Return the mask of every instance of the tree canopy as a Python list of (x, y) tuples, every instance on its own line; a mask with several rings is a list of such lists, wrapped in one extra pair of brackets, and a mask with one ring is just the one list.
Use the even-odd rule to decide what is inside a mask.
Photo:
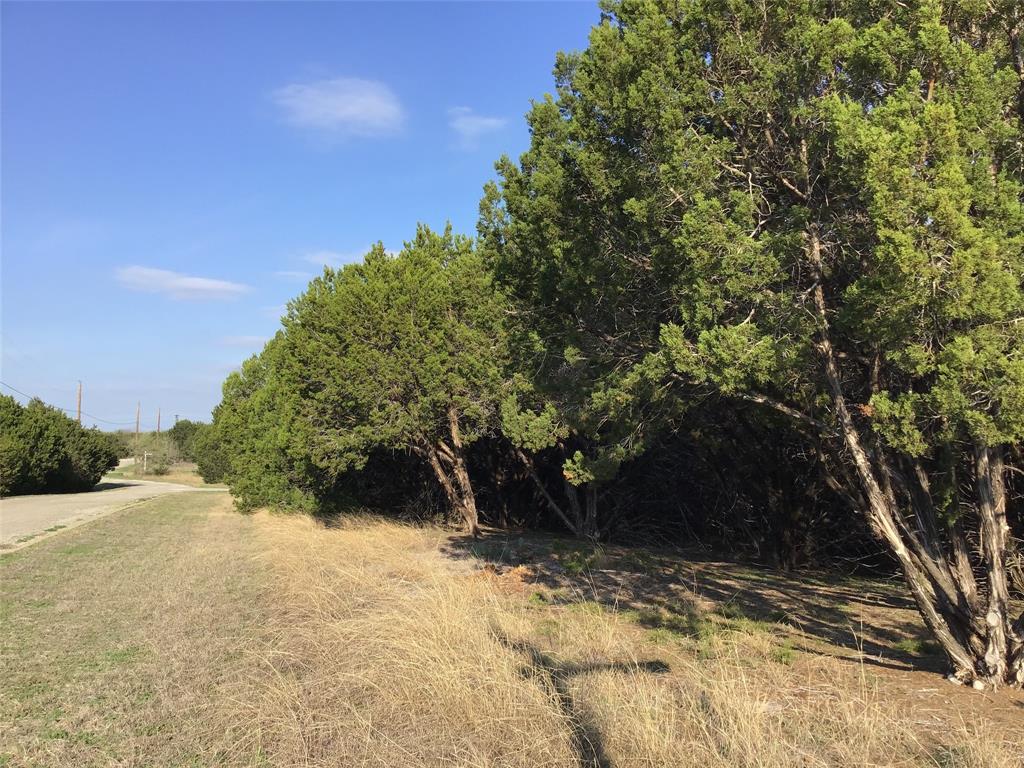
[[(422, 227), (398, 256), (376, 246), (361, 263), (326, 272), (292, 303), (278, 338), (228, 382), (215, 424), (232, 447), (230, 475), (248, 503), (268, 503), (297, 494), (315, 505), (382, 450), (419, 457), (471, 531), (478, 528), (474, 479), (504, 520), (510, 500), (525, 498), (580, 535), (601, 537), (637, 521), (641, 498), (655, 497), (662, 521), (681, 514), (691, 535), (710, 516), (737, 530), (750, 527), (717, 510), (727, 495), (774, 537), (824, 538), (826, 530), (871, 531), (878, 551), (897, 567), (959, 680), (1024, 685), (1024, 615), (1017, 616), (1008, 564), (1021, 511), (1011, 478), (1024, 441), (1024, 14), (1016, 2), (755, 2), (627, 0), (603, 3), (586, 51), (557, 56), (555, 94), (534, 103), (528, 115), (530, 147), (518, 160), (502, 158), (481, 202), (477, 242)], [(274, 492), (248, 493), (249, 480)]]
[[(407, 451), (421, 458), (430, 468), (452, 504), (473, 532), (478, 527), (476, 502), (466, 463), (465, 448), (497, 428), (499, 404), (508, 387), (508, 343), (501, 300), (469, 239), (453, 235), (450, 228), (440, 235), (423, 226), (396, 256), (375, 245), (362, 262), (323, 272), (289, 307), (279, 336), (226, 383), (224, 400), (216, 416), (217, 427), (230, 436), (227, 447), (236, 468), (229, 471), (248, 505), (278, 501), (298, 493), (308, 499), (317, 492), (296, 476), (315, 477), (318, 487), (330, 486), (340, 474), (363, 468), (375, 451)], [(243, 471), (241, 464), (255, 460), (260, 463)]]
[[(790, 418), (816, 444), (826, 470), (899, 561), (922, 612), (962, 675), (1024, 680), (1020, 620), (1014, 626), (1005, 585), (1004, 448), (1024, 439), (1024, 243), (1021, 162), (1019, 14), (937, 3), (786, 4), (609, 2), (586, 52), (557, 60), (558, 96), (535, 105), (530, 113), (531, 147), (518, 163), (500, 162), (501, 186), (487, 189), (481, 225), (499, 276), (545, 332), (554, 366), (584, 368), (591, 392), (609, 386), (628, 399), (623, 383), (639, 376), (656, 376), (686, 401), (709, 395), (758, 403)], [(989, 595), (980, 597), (960, 525), (970, 508), (981, 528)], [(962, 498), (956, 469), (971, 468), (975, 499)]]

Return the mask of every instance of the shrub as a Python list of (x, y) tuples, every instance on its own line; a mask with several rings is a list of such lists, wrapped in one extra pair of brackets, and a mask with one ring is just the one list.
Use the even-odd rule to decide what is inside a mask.
[(190, 450), (192, 458), (197, 464), (197, 470), (205, 482), (210, 483), (223, 482), (229, 469), (228, 453), (214, 425), (197, 423), (192, 434)]
[(0, 495), (78, 491), (87, 490), (97, 483), (105, 473), (117, 465), (119, 451), (114, 438), (95, 429), (85, 429), (62, 413), (38, 400), (32, 400), (24, 407), (8, 396), (0, 396)]

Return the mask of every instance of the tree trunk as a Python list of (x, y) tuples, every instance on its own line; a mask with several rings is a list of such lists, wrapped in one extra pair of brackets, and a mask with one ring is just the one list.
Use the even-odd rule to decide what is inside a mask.
[(453, 510), (461, 516), (468, 532), (475, 537), (479, 536), (478, 512), (472, 487), (466, 466), (461, 436), (458, 430), (457, 417), (453, 421), (450, 413), (450, 426), (453, 434), (451, 447), (441, 439), (432, 445), (428, 443), (416, 451), (426, 458), (448, 499)]
[(582, 536), (584, 521), (584, 516), (582, 507), (579, 497), (579, 489), (570, 483), (567, 479), (563, 478), (563, 485), (566, 496), (575, 521), (574, 530), (577, 536)]
[(977, 444), (975, 448), (975, 469), (982, 547), (988, 584), (988, 599), (985, 619), (988, 631), (984, 660), (988, 677), (993, 681), (1024, 685), (1024, 660), (1021, 656), (1021, 638), (1017, 636), (1009, 610), (1009, 591), (1007, 561), (1007, 544), (1009, 529), (1006, 519), (1006, 493), (1003, 454), (1001, 449)]
[(522, 449), (515, 447), (514, 451), (550, 508), (575, 536), (582, 536), (578, 520), (574, 523), (550, 493), (537, 473), (532, 460)]
[(600, 536), (600, 531), (597, 524), (598, 516), (598, 507), (597, 503), (598, 499), (597, 488), (593, 483), (588, 483), (586, 487), (585, 498), (586, 504), (582, 535), (586, 538), (593, 540), (597, 540)]
[[(982, 679), (995, 680), (978, 654), (978, 622), (963, 589), (958, 589), (947, 560), (937, 554), (937, 543), (920, 541), (923, 534), (920, 525), (916, 536), (910, 529), (899, 508), (890, 480), (895, 473), (879, 450), (870, 458), (864, 441), (847, 405), (838, 363), (831, 342), (824, 290), (820, 240), (816, 226), (811, 225), (807, 233), (807, 253), (814, 275), (813, 297), (819, 328), (818, 352), (821, 356), (830, 396), (842, 439), (853, 461), (867, 507), (866, 513), (873, 531), (886, 544), (901, 566), (904, 577), (926, 624), (949, 658), (958, 678), (967, 681)], [(1004, 674), (997, 682), (1011, 682)]]
[(458, 421), (458, 415), (454, 408), (450, 408), (448, 412), (450, 436), (452, 441), (451, 456), (451, 463), (460, 494), (462, 505), (462, 510), (468, 531), (476, 538), (479, 534), (478, 511), (474, 492), (471, 484), (465, 459), (465, 453)]
[(438, 481), (445, 493), (453, 510), (462, 516), (469, 530), (473, 532), (469, 525), (469, 520), (466, 515), (462, 498), (456, 489), (443, 465), (438, 451), (431, 445), (422, 451), (435, 474)]
[[(963, 587), (965, 595), (972, 612), (976, 612), (980, 604), (977, 583), (972, 566), (966, 532), (959, 515), (947, 515), (946, 532), (951, 544), (953, 561), (952, 566), (956, 578)], [(946, 485), (952, 496), (949, 505), (954, 510), (960, 510), (960, 498), (956, 458), (950, 450), (943, 450), (940, 459), (948, 476)], [(925, 474), (925, 480), (919, 482), (923, 484), (928, 481)], [(919, 474), (924, 474), (922, 469), (918, 469)], [(930, 492), (930, 487), (925, 490)]]

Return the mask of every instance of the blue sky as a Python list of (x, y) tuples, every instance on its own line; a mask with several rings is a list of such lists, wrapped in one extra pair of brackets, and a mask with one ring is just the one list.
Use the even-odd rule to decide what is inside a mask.
[(519, 154), (528, 144), (524, 115), (531, 101), (553, 90), (552, 68), (556, 51), (580, 49), (599, 13), (595, 3), (4, 3), (2, 9), (2, 329), (1, 381), (60, 406), (73, 406), (77, 380), (82, 382), (88, 423), (130, 422), (141, 399), (144, 428), (153, 428), (159, 406), (165, 427), (175, 416), (206, 419), (219, 398), (222, 378), (275, 332), (283, 306), (321, 266), (357, 259), (376, 239), (395, 249), (411, 236), (418, 221), (473, 233), (481, 189), (501, 153)]

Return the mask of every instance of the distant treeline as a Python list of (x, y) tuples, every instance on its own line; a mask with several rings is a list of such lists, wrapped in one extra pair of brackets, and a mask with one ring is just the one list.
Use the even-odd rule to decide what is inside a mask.
[(224, 473), (224, 453), (211, 441), (213, 425), (182, 419), (164, 433), (144, 432), (137, 435), (130, 431), (107, 432), (84, 428), (61, 411), (35, 399), (23, 406), (10, 396), (2, 395), (0, 399), (0, 496), (86, 491), (96, 485), (105, 473), (115, 468), (121, 458), (137, 457), (140, 463), (145, 453), (149, 474), (165, 474), (173, 463), (180, 461), (195, 461), (201, 474), (207, 477), (221, 477)]
[(117, 466), (120, 450), (119, 441), (114, 435), (94, 429), (86, 429), (60, 411), (36, 399), (23, 406), (10, 396), (0, 395), (0, 496), (22, 494), (55, 493), (88, 490), (98, 483), (104, 473)]
[(180, 418), (171, 428), (161, 432), (148, 431), (137, 434), (127, 430), (110, 433), (117, 446), (119, 458), (135, 458), (140, 463), (145, 459), (148, 474), (166, 474), (172, 464), (179, 462), (195, 462), (200, 473), (207, 476), (215, 476), (224, 472), (219, 466), (223, 456), (213, 450), (209, 438), (212, 425)]
[(1024, 66), (1020, 3), (942, 4), (923, 0), (721, 4), (666, 2), (605, 2), (586, 51), (556, 58), (556, 95), (534, 103), (527, 118), (532, 142), (518, 162), (502, 157), (482, 199), (476, 240), (421, 228), (396, 256), (377, 245), (360, 263), (325, 271), (289, 307), (277, 337), (226, 381), (211, 436), (238, 504), (320, 511), (361, 503), (384, 509), (423, 511), (443, 502), (475, 534), (481, 518), (495, 524), (556, 526), (593, 539), (624, 535), (738, 548), (785, 565), (881, 556), (898, 569), (959, 679), (1024, 685), (1024, 615), (1016, 616), (1012, 561), (1021, 524), (1021, 443), (1024, 437)]
[(213, 435), (213, 428), (211, 424), (181, 419), (166, 433), (176, 451), (175, 458), (196, 463), (198, 472), (210, 482), (216, 482), (215, 478), (223, 477), (225, 470), (224, 463), (226, 458), (212, 439)]

